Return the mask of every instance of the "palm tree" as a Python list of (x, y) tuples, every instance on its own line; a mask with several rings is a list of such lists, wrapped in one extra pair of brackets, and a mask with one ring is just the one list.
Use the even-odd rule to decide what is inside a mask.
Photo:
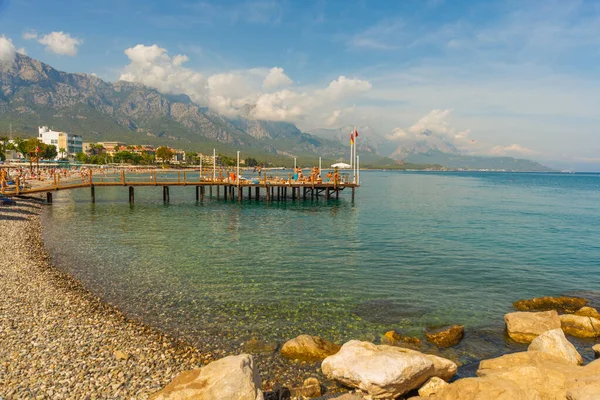
[(64, 148), (60, 148), (59, 151), (61, 160), (63, 157), (64, 159), (64, 154), (66, 151), (66, 149)]
[(2, 149), (0, 149), (0, 156), (6, 157), (7, 144), (9, 139), (8, 137), (4, 135), (5, 136), (0, 136), (0, 142), (2, 142)]

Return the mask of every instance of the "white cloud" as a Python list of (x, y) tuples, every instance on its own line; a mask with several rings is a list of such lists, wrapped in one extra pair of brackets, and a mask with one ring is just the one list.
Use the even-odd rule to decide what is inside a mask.
[(23, 39), (28, 40), (37, 40), (38, 36), (36, 32), (34, 31), (29, 31), (27, 32), (26, 32), (22, 35)]
[(275, 67), (270, 69), (268, 73), (263, 82), (263, 88), (268, 89), (266, 90), (274, 89), (291, 85), (293, 82), (284, 72), (283, 68)]
[(255, 105), (249, 116), (259, 119), (296, 122), (310, 118), (323, 124), (339, 106), (371, 89), (371, 85), (368, 81), (341, 76), (330, 82), (328, 86), (321, 89), (293, 87), (293, 80), (287, 76), (282, 67), (248, 69), (228, 71), (209, 75), (205, 75), (184, 66), (188, 59), (185, 55), (169, 56), (166, 49), (156, 46), (137, 45), (124, 51), (131, 62), (124, 68), (120, 80), (139, 82), (165, 93), (176, 94), (186, 94), (196, 103), (207, 106), (227, 116), (235, 116), (240, 108), (247, 104)]
[(337, 109), (339, 110), (334, 110), (329, 117), (325, 119), (325, 125), (329, 127), (336, 125), (337, 125), (341, 114), (341, 110)]
[(57, 31), (42, 35), (38, 35), (35, 31), (30, 31), (23, 34), (23, 38), (27, 40), (34, 40), (46, 46), (46, 51), (56, 54), (73, 56), (77, 55), (78, 47), (84, 42), (80, 39), (72, 36), (68, 33)]
[(126, 49), (125, 53), (130, 60), (130, 64), (125, 67), (120, 77), (120, 80), (138, 82), (168, 94), (187, 94), (194, 101), (203, 104), (207, 104), (207, 95), (206, 80), (203, 75), (182, 66), (188, 58), (182, 55), (177, 55), (172, 58), (168, 56), (167, 50), (156, 45), (148, 46), (139, 44), (131, 48)]
[(27, 55), (27, 52), (25, 48), (24, 47), (20, 47), (22, 48), (19, 48), (16, 50), (18, 54), (19, 53), (25, 55)]
[(14, 59), (16, 51), (15, 48), (10, 39), (3, 35), (0, 38), (0, 63), (7, 62), (12, 62)]
[(406, 129), (400, 128), (395, 128), (389, 136), (388, 134), (388, 139), (393, 140), (400, 140), (417, 137), (426, 131), (430, 131), (434, 133), (445, 137), (450, 140), (455, 144), (465, 143), (470, 132), (469, 129), (460, 131), (450, 125), (448, 120), (452, 112), (452, 109), (434, 109), (415, 123)]
[(540, 153), (538, 152), (518, 144), (510, 144), (512, 145), (502, 146), (496, 145), (491, 148), (488, 153), (491, 155), (500, 156), (508, 156), (512, 155), (521, 156), (526, 156), (537, 155)]
[(326, 92), (335, 99), (346, 97), (346, 96), (368, 91), (373, 87), (370, 82), (363, 80), (346, 78), (345, 76), (341, 76), (336, 80), (332, 81), (327, 87)]

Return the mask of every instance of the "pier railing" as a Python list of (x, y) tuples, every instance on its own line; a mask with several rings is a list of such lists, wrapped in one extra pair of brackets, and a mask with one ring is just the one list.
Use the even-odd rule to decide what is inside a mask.
[(243, 192), (246, 188), (248, 198), (252, 198), (252, 189), (257, 200), (263, 193), (267, 201), (280, 200), (288, 197), (288, 188), (292, 199), (311, 198), (324, 194), (328, 200), (332, 194), (337, 197), (346, 188), (351, 188), (353, 200), (358, 183), (349, 182), (346, 175), (337, 173), (330, 179), (323, 180), (314, 175), (301, 180), (294, 180), (291, 174), (271, 171), (246, 175), (239, 177), (233, 172), (222, 169), (218, 170), (209, 169), (195, 170), (160, 170), (128, 171), (123, 170), (117, 171), (92, 170), (71, 172), (57, 171), (35, 179), (24, 180), (20, 175), (10, 180), (5, 172), (0, 171), (0, 193), (6, 196), (20, 196), (46, 192), (49, 202), (53, 191), (91, 187), (92, 201), (95, 201), (95, 187), (112, 186), (129, 186), (130, 202), (134, 202), (134, 187), (163, 186), (163, 200), (169, 201), (169, 186), (196, 186), (196, 199), (202, 201), (207, 187), (212, 198), (214, 189), (218, 198), (223, 188), (223, 198), (235, 198), (236, 192), (239, 200), (244, 197)]

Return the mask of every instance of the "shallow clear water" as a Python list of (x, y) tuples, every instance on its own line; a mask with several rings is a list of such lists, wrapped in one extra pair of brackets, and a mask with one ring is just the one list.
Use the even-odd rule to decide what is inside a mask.
[(136, 188), (135, 206), (128, 205), (126, 188), (96, 188), (96, 204), (91, 204), (87, 189), (59, 193), (44, 215), (46, 242), (57, 265), (82, 281), (88, 288), (132, 316), (187, 339), (208, 350), (228, 345), (232, 349), (251, 337), (280, 342), (305, 332), (338, 341), (357, 338), (377, 341), (390, 328), (421, 337), (426, 326), (455, 323), (464, 324), (476, 344), (460, 346), (458, 358), (467, 361), (498, 352), (507, 346), (502, 336), (503, 317), (516, 299), (581, 291), (600, 291), (600, 210), (600, 175), (590, 174), (432, 173), (384, 172), (363, 172), (354, 204), (346, 191), (339, 200), (271, 203), (244, 200), (243, 204), (208, 198), (196, 204), (194, 187), (171, 188), (171, 202), (163, 205), (161, 188)]

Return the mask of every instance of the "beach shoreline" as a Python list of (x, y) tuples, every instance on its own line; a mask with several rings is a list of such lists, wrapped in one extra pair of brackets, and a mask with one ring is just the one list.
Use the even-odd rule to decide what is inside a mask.
[(91, 293), (75, 278), (58, 270), (52, 263), (43, 242), (40, 212), (44, 204), (31, 198), (18, 200), (17, 206), (0, 208), (0, 230), (3, 250), (0, 254), (0, 319), (7, 321), (0, 326), (0, 393), (4, 400), (22, 398), (137, 398), (143, 399), (162, 388), (182, 371), (199, 367), (206, 362), (199, 351), (182, 341), (127, 317), (116, 308)]

